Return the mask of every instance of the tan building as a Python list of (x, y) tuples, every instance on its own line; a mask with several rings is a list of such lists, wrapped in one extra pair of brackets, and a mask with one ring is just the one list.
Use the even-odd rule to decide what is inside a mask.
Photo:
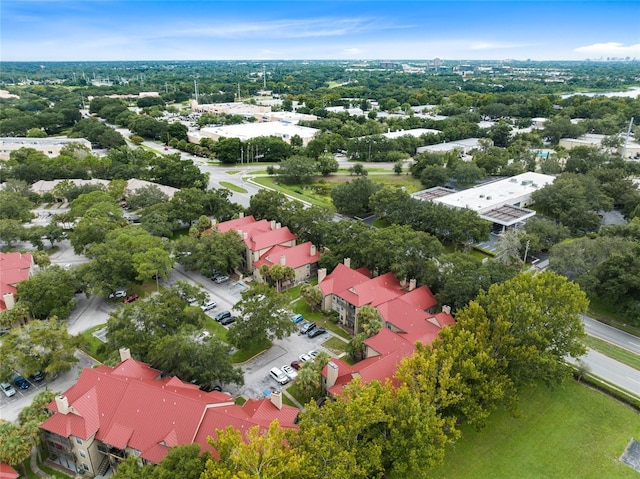
[(91, 152), (92, 148), (91, 142), (83, 138), (71, 138), (60, 136), (62, 137), (35, 138), (19, 137), (0, 137), (0, 160), (5, 160), (9, 159), (11, 153), (22, 148), (30, 148), (43, 153), (49, 157), (55, 157), (59, 155), (62, 148), (71, 143), (76, 143), (88, 148)]

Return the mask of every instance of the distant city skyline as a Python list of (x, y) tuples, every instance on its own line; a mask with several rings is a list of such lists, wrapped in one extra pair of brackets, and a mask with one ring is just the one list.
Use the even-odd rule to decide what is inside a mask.
[(78, 1), (56, 0), (3, 0), (0, 4), (0, 60), (5, 61), (104, 61), (127, 60), (314, 60), (403, 59), (534, 60), (573, 60), (617, 58), (640, 58), (640, 1), (635, 1), (474, 1), (369, 1), (365, 0), (327, 1), (177, 1), (146, 0), (132, 1), (90, 0)]

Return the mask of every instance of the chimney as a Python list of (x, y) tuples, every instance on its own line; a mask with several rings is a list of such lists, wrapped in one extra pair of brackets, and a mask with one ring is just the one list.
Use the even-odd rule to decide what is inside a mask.
[(70, 412), (69, 407), (69, 405), (67, 397), (63, 395), (59, 395), (55, 397), (56, 405), (57, 408), (59, 413), (67, 415)]
[(447, 305), (443, 305), (442, 308), (442, 312), (447, 314), (451, 314), (451, 307)]
[(286, 256), (283, 254), (281, 254), (280, 257), (280, 264), (283, 266), (287, 265), (286, 264)]
[(338, 365), (331, 361), (327, 364), (327, 376), (326, 385), (327, 389), (331, 388), (336, 383), (338, 376), (338, 371), (339, 373)]
[(409, 283), (409, 291), (413, 291), (416, 287), (416, 279), (411, 279)]
[(213, 218), (211, 224), (212, 222), (212, 227), (217, 225), (217, 219), (215, 218)]
[(318, 284), (319, 284), (325, 279), (327, 275), (327, 271), (326, 268), (321, 268), (320, 270), (319, 268), (317, 272), (318, 276)]
[(275, 229), (280, 229), (281, 227), (281, 223), (277, 222), (279, 223), (276, 223), (276, 225)]
[(275, 220), (271, 220), (270, 223), (270, 228), (271, 230), (275, 230), (276, 228), (276, 222)]
[(343, 262), (346, 267), (351, 268), (350, 259), (351, 258), (344, 258)]
[(272, 391), (269, 397), (270, 400), (272, 404), (276, 406), (279, 410), (282, 409), (283, 402), (282, 401), (282, 392), (280, 391)]
[(248, 237), (248, 232), (243, 232), (242, 235), (243, 240), (246, 240)]
[(119, 350), (121, 361), (124, 361), (128, 359), (131, 359), (130, 349), (128, 348), (120, 348)]
[(313, 244), (311, 244), (310, 249), (310, 256), (312, 256), (312, 257), (316, 255), (316, 246)]
[(239, 218), (244, 218), (244, 212), (240, 212), (239, 214)]
[(3, 295), (3, 299), (7, 310), (12, 310), (15, 305), (15, 299), (13, 293), (7, 293)]

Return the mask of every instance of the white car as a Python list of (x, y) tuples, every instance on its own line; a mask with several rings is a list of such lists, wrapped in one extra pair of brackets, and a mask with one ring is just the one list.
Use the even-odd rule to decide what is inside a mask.
[(307, 362), (312, 360), (313, 358), (307, 354), (301, 354), (299, 357), (300, 362)]
[(0, 382), (0, 388), (5, 395), (7, 397), (11, 397), (15, 395), (16, 391), (14, 387), (9, 383), (2, 382), (1, 384)]
[(319, 351), (313, 350), (310, 351), (306, 354), (311, 357), (312, 360), (316, 358), (316, 357), (319, 353)]
[(294, 380), (297, 376), (297, 372), (289, 365), (285, 365), (281, 367), (281, 370), (292, 380)]
[(217, 303), (213, 301), (208, 301), (204, 303), (201, 306), (202, 311), (205, 312), (215, 308), (217, 305)]

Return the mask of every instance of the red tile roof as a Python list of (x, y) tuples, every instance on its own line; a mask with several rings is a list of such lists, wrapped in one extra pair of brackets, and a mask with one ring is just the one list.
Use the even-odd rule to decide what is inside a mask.
[(8, 464), (4, 462), (0, 462), (0, 479), (16, 479), (20, 476), (19, 475), (15, 469), (11, 466)]
[(340, 263), (334, 269), (319, 285), (319, 287), (324, 295), (333, 294), (338, 294), (356, 285), (367, 281), (371, 279), (370, 275), (365, 272), (365, 270), (354, 270)]
[(307, 242), (296, 246), (289, 247), (278, 245), (270, 249), (257, 261), (252, 264), (258, 269), (264, 264), (271, 266), (275, 264), (280, 264), (281, 255), (285, 255), (285, 265), (295, 269), (305, 265), (317, 263), (320, 253), (316, 250), (314, 255), (311, 255), (312, 242)]
[(128, 447), (141, 451), (141, 457), (155, 463), (160, 462), (172, 446), (197, 442), (206, 446), (206, 437), (213, 434), (216, 429), (206, 426), (212, 423), (221, 428), (239, 425), (268, 427), (271, 418), (278, 418), (282, 424), (292, 425), (297, 409), (284, 406), (280, 411), (268, 401), (267, 405), (256, 402), (252, 415), (233, 403), (233, 398), (225, 393), (200, 391), (196, 385), (183, 382), (176, 378), (157, 379), (158, 371), (132, 359), (128, 359), (114, 368), (103, 366), (94, 369), (88, 368), (83, 370), (76, 384), (64, 393), (69, 405), (69, 414), (59, 413), (55, 400), (47, 406), (55, 413), (41, 424), (42, 428), (64, 437), (75, 436), (86, 439), (95, 434), (98, 440), (121, 449)]
[(404, 348), (411, 347), (412, 343), (405, 338), (404, 335), (397, 334), (386, 328), (382, 328), (379, 333), (365, 340), (366, 345), (377, 352), (381, 355), (389, 354), (394, 351)]
[(0, 311), (6, 310), (6, 305), (3, 298), (4, 295), (9, 293), (16, 294), (17, 290), (15, 286), (22, 281), (28, 279), (30, 274), (33, 263), (33, 259), (32, 254), (15, 252), (9, 253), (0, 253)]
[(244, 241), (250, 251), (258, 251), (295, 240), (297, 239), (297, 235), (291, 232), (287, 227), (266, 231), (258, 230), (254, 229), (249, 232), (246, 239)]
[(433, 307), (437, 305), (437, 301), (435, 297), (429, 288), (425, 285), (424, 285), (406, 293), (402, 296), (402, 300), (419, 308), (423, 310), (426, 310)]
[(257, 222), (252, 215), (246, 217), (234, 219), (219, 223), (214, 227), (217, 227), (218, 231), (222, 233), (232, 230), (244, 229), (246, 225)]
[(390, 272), (385, 274), (371, 279), (353, 286), (337, 294), (351, 304), (357, 307), (368, 305), (375, 306), (391, 300), (403, 294), (402, 287), (393, 273)]

